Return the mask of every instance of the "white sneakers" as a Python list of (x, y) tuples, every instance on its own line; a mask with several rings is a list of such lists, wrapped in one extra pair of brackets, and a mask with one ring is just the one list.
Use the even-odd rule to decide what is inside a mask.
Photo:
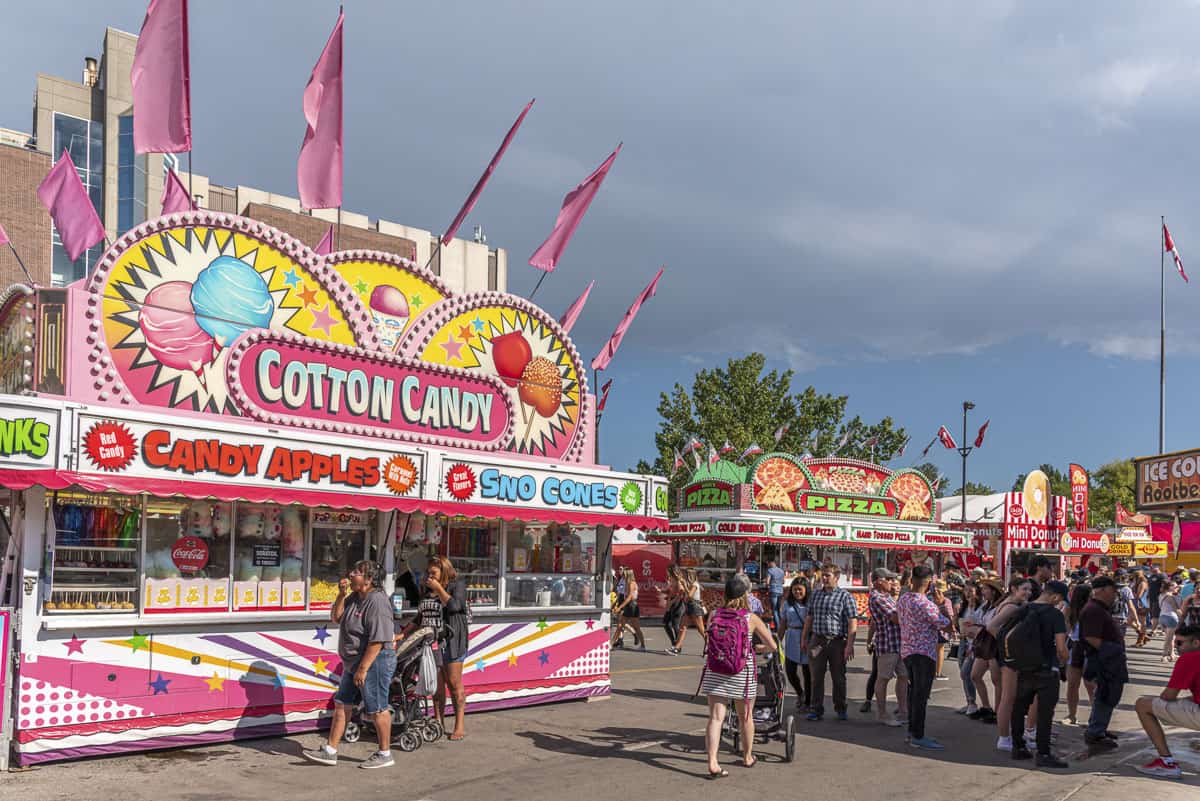
[(1011, 737), (998, 737), (996, 745), (996, 749), (1002, 751), (1011, 751), (1013, 746)]

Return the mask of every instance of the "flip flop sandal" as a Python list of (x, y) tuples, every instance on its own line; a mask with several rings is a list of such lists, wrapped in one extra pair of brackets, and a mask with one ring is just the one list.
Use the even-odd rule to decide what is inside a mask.
[(456, 736), (452, 734), (446, 738), (450, 741), (455, 742), (459, 742), (465, 739), (466, 735), (464, 734)]
[(717, 772), (708, 771), (708, 779), (713, 780), (727, 777), (730, 775), (728, 770), (723, 769)]
[(744, 763), (739, 763), (743, 767), (748, 769), (752, 768), (756, 766), (759, 760), (755, 758), (748, 764)]

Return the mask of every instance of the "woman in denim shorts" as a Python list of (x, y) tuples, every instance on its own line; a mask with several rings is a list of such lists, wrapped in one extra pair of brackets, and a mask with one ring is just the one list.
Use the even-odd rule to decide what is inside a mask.
[(337, 764), (337, 747), (353, 710), (361, 701), (366, 715), (372, 717), (378, 737), (379, 750), (358, 767), (368, 769), (388, 767), (394, 764), (390, 751), (391, 712), (389, 702), (389, 688), (396, 665), (396, 656), (393, 644), (394, 629), (392, 604), (382, 589), (383, 568), (374, 562), (365, 560), (355, 564), (346, 578), (340, 579), (338, 596), (331, 609), (331, 621), (339, 624), (338, 653), (342, 663), (341, 681), (334, 698), (334, 713), (328, 742), (320, 748), (303, 752), (303, 756), (310, 761), (332, 766)]

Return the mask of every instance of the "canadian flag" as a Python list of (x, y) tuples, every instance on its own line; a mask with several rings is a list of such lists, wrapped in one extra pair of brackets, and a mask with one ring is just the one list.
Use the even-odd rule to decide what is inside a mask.
[(951, 434), (943, 424), (938, 430), (937, 437), (946, 449), (957, 449), (957, 444)]
[(726, 439), (720, 450), (720, 454), (723, 455), (734, 452), (735, 449), (728, 439)]
[(1172, 237), (1164, 222), (1163, 225), (1163, 241), (1164, 251), (1172, 254), (1175, 264), (1180, 275), (1186, 283), (1188, 281), (1188, 277), (1186, 273), (1177, 247), (1174, 242)]
[(974, 447), (978, 448), (982, 446), (988, 427), (990, 424), (990, 420), (988, 418), (978, 431), (977, 436), (974, 442)]
[(683, 467), (685, 463), (684, 458), (679, 452), (678, 450), (675, 450), (674, 455), (674, 470), (677, 470)]
[(708, 461), (709, 465), (713, 465), (717, 464), (720, 459), (718, 452), (710, 445), (709, 448)]

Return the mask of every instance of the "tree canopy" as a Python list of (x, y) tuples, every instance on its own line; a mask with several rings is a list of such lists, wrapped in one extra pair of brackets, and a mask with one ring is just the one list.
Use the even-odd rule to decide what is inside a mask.
[[(692, 464), (675, 472), (673, 455), (694, 437), (707, 445), (720, 448), (727, 439), (736, 452), (725, 458), (734, 459), (753, 443), (767, 451), (780, 450), (801, 455), (808, 453), (820, 457), (835, 455), (884, 463), (896, 455), (907, 439), (904, 429), (896, 427), (890, 416), (870, 424), (857, 416), (845, 419), (848, 397), (820, 393), (812, 386), (793, 393), (791, 370), (765, 370), (766, 358), (762, 353), (752, 353), (740, 358), (729, 359), (725, 366), (698, 371), (689, 390), (677, 382), (670, 391), (661, 393), (657, 410), (660, 416), (653, 462), (641, 460), (635, 469), (671, 477), (673, 505), (676, 490), (684, 484)], [(778, 445), (773, 437), (780, 428), (786, 429)], [(845, 446), (837, 447), (845, 437)], [(867, 442), (876, 439), (874, 447)]]

